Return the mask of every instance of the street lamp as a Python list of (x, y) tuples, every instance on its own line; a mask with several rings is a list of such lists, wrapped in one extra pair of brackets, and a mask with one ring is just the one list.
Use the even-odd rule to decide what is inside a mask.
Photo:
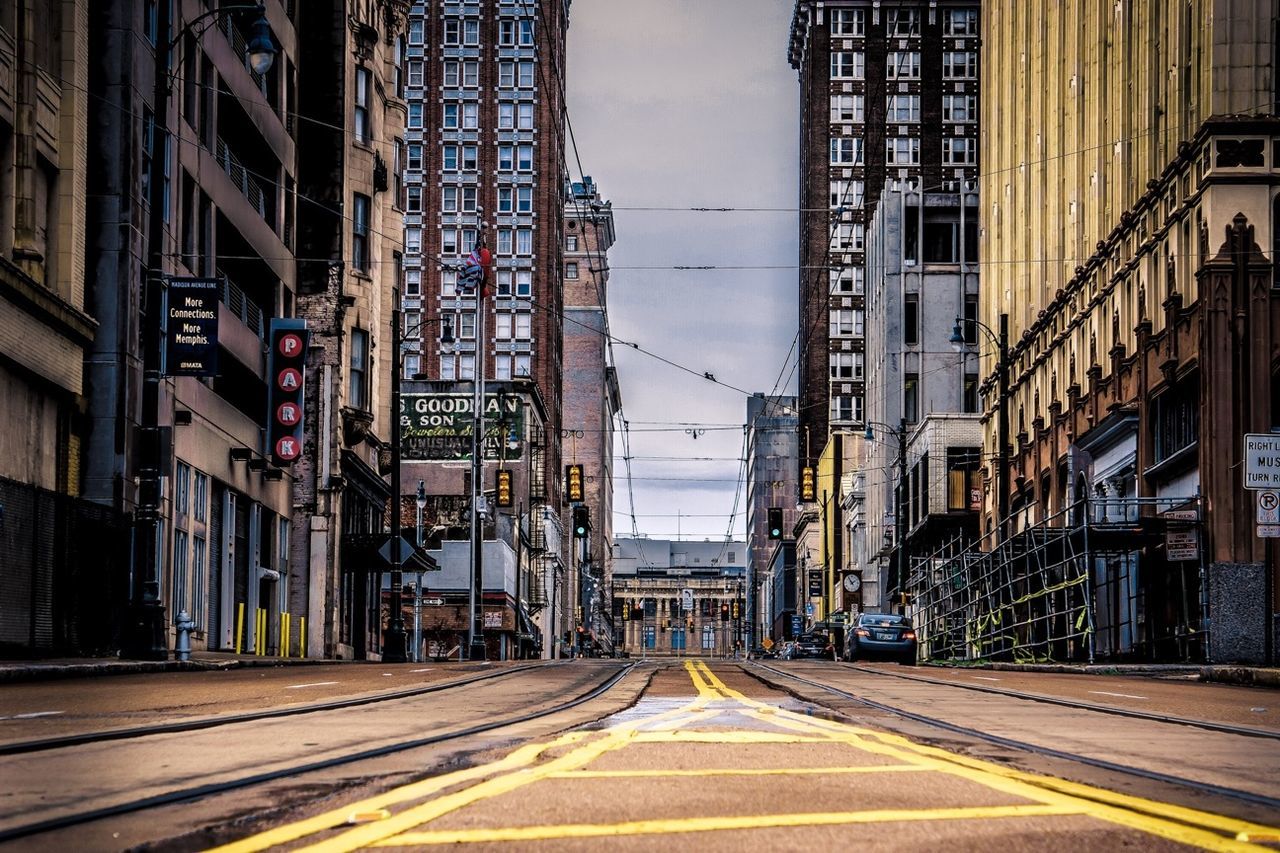
[[(191, 32), (198, 39), (220, 15), (257, 12), (247, 58), (254, 70), (263, 73), (271, 67), (276, 51), (265, 16), (265, 5), (243, 5), (222, 6), (189, 20), (168, 43), (157, 42), (154, 60), (153, 116), (150, 137), (152, 147), (147, 192), (148, 212), (147, 261), (143, 298), (143, 386), (138, 468), (138, 504), (135, 511), (129, 618), (123, 634), (122, 654), (127, 657), (160, 661), (168, 657), (164, 612), (159, 582), (161, 468), (166, 462), (161, 451), (160, 407), (162, 319), (160, 315), (166, 287), (164, 268), (164, 173), (166, 157), (154, 148), (161, 139), (168, 146), (168, 106), (172, 91), (171, 55), (177, 44)], [(169, 34), (173, 3), (157, 3), (157, 32)], [(205, 23), (205, 28), (195, 31), (197, 24)]]
[[(420, 655), (422, 642), (421, 625), (422, 573), (420, 568), (417, 573), (415, 590), (414, 617), (413, 662), (420, 662)], [(427, 502), (427, 498), (424, 480), (419, 480), (415, 497), (416, 510), (415, 523), (415, 545), (420, 549), (423, 544), (423, 515)]]
[(469, 602), (470, 609), (468, 655), (469, 660), (484, 660), (487, 654), (483, 633), (483, 537), (482, 522), (486, 508), (483, 487), (484, 360), (484, 304), (486, 292), (485, 280), (491, 259), (484, 237), (484, 223), (481, 223), (478, 241), (461, 269), (458, 279), (460, 285), (473, 291), (475, 303), (475, 324), (476, 344), (473, 365), (473, 419), (472, 432), (470, 545), (472, 568)]
[(895, 503), (895, 529), (896, 551), (895, 570), (896, 578), (894, 588), (901, 594), (906, 579), (905, 572), (905, 539), (906, 515), (905, 510), (907, 482), (906, 451), (906, 438), (907, 434), (906, 419), (902, 417), (896, 429), (884, 423), (867, 420), (865, 427), (864, 438), (868, 441), (875, 441), (873, 426), (878, 426), (896, 437), (898, 448), (898, 475), (899, 485)]
[(997, 346), (998, 354), (998, 398), (997, 402), (998, 434), (998, 446), (995, 458), (997, 466), (997, 534), (999, 543), (1006, 538), (1010, 499), (1009, 418), (1009, 370), (1008, 315), (1003, 313), (999, 317), (999, 334), (977, 319), (956, 317), (950, 340), (951, 344), (958, 347), (966, 343), (962, 332), (961, 323), (968, 323), (984, 331)]

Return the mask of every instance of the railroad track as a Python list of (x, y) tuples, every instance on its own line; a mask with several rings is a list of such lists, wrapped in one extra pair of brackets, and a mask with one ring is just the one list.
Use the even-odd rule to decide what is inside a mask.
[[(611, 673), (597, 684), (573, 697), (544, 709), (523, 713), (441, 734), (414, 738), (264, 772), (246, 775), (214, 783), (191, 786), (104, 807), (88, 809), (33, 822), (0, 829), (0, 844), (38, 834), (77, 826), (108, 818), (193, 800), (213, 795), (251, 788), (262, 784), (455, 740), (540, 719), (564, 712), (601, 696), (620, 682), (637, 664), (632, 662)], [(289, 709), (290, 714), (319, 712), (390, 700), (388, 694), (381, 697), (365, 697), (361, 700), (344, 700), (307, 706), (307, 710)], [(435, 686), (436, 691), (499, 676), (495, 673)], [(285, 715), (279, 711), (244, 715), (227, 715), (238, 717), (235, 722)], [(434, 691), (423, 688), (407, 691), (396, 691), (396, 698), (406, 698)], [(176, 730), (165, 724), (152, 729), (152, 734)], [(537, 666), (517, 668), (514, 672), (528, 672)], [(132, 737), (141, 737), (134, 728)], [(211, 725), (227, 724), (224, 720)]]
[[(808, 686), (875, 710), (896, 715), (930, 727), (973, 738), (1004, 747), (1047, 757), (1081, 764), (1108, 771), (1185, 788), (1275, 810), (1280, 810), (1280, 799), (1264, 795), (1122, 764), (997, 735), (870, 699), (809, 678), (758, 662), (752, 662), (746, 671), (753, 667)], [(1181, 718), (1170, 717), (1162, 719), (1157, 715), (1142, 715), (1146, 718), (1179, 725), (1187, 723)], [(1038, 694), (1019, 694), (1015, 691), (1001, 691), (1013, 697), (1039, 701)], [(1091, 707), (1091, 703), (1077, 703), (1074, 708), (1103, 712), (1104, 706)], [(1260, 730), (1248, 729), (1248, 736), (1256, 736)], [(965, 687), (944, 682), (935, 682), (944, 686)], [(1052, 704), (1064, 704), (1070, 700), (1055, 700)]]
[(413, 697), (462, 687), (480, 682), (526, 672), (555, 664), (544, 662), (501, 669), (436, 684), (360, 696), (251, 712), (241, 712), (166, 723), (106, 730), (0, 744), (0, 756), (22, 754), (117, 740), (124, 740), (161, 734), (203, 730), (225, 725), (348, 708)]

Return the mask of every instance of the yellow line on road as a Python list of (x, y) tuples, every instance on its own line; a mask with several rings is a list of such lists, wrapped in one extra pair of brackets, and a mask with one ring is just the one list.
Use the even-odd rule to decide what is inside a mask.
[(831, 775), (894, 772), (917, 772), (927, 768), (922, 765), (864, 765), (803, 768), (729, 768), (673, 770), (585, 770), (569, 771), (553, 774), (548, 778), (569, 779), (654, 777), (659, 778), (684, 777), (746, 776), (801, 775)]
[(703, 731), (676, 730), (672, 731), (641, 731), (634, 736), (634, 743), (713, 743), (729, 744), (762, 743), (828, 743), (831, 737), (824, 735), (793, 735), (782, 733), (744, 730), (730, 731)]
[(678, 834), (682, 833), (827, 825), (954, 820), (980, 820), (1002, 818), (1059, 816), (1077, 814), (1073, 810), (1057, 806), (1035, 804), (1031, 805), (911, 810), (875, 810), (850, 812), (778, 814), (629, 821), (613, 824), (576, 824), (421, 832), (409, 833), (381, 842), (377, 846), (421, 846), (464, 843), (557, 840), (580, 838)]

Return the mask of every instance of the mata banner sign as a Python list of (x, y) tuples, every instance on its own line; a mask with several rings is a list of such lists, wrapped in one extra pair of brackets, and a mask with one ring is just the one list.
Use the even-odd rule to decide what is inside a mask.
[[(473, 396), (469, 394), (405, 393), (401, 399), (402, 458), (406, 460), (430, 461), (470, 460), (473, 425)], [(523, 400), (516, 395), (485, 395), (482, 436), (484, 459), (515, 461), (523, 457), (525, 428)]]
[(169, 279), (165, 312), (166, 338), (164, 374), (171, 376), (213, 377), (217, 374), (219, 281), (214, 278), (197, 278), (175, 277)]

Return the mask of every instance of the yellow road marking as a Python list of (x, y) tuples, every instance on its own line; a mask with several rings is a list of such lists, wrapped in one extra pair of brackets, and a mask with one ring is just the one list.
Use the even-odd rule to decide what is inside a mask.
[(553, 774), (548, 778), (571, 779), (608, 778), (637, 778), (649, 777), (664, 778), (679, 777), (803, 775), (833, 775), (890, 772), (917, 772), (925, 768), (921, 765), (864, 765), (803, 768), (730, 768), (708, 769), (666, 770), (585, 770), (567, 771)]
[(1030, 805), (911, 810), (877, 810), (825, 813), (778, 814), (631, 821), (612, 824), (578, 824), (419, 832), (409, 833), (381, 842), (377, 846), (418, 846), (503, 841), (528, 841), (644, 835), (662, 835), (683, 833), (804, 826), (952, 820), (963, 820), (1074, 815), (1076, 811), (1058, 806), (1034, 804)]
[(671, 731), (641, 731), (634, 736), (634, 743), (709, 743), (732, 744), (759, 743), (826, 743), (831, 739), (825, 735), (791, 735), (783, 733), (744, 730), (732, 731), (702, 731), (675, 730)]

